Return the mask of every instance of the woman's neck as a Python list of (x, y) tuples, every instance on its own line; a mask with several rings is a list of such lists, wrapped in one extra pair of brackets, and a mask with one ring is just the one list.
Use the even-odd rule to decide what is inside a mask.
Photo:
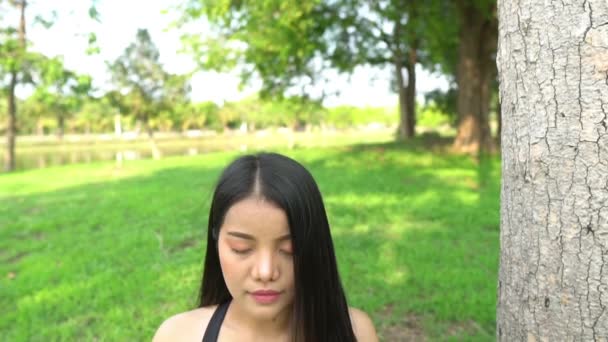
[(230, 306), (227, 312), (225, 322), (226, 327), (239, 333), (239, 336), (249, 336), (251, 340), (270, 340), (274, 341), (281, 340), (288, 340), (293, 330), (291, 317), (292, 315), (291, 306), (286, 307), (283, 311), (279, 312), (276, 316), (270, 319), (261, 319), (245, 312), (234, 301)]

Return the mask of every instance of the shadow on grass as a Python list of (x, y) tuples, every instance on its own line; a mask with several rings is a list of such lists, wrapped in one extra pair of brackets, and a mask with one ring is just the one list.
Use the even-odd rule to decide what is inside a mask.
[[(5, 336), (14, 340), (103, 337), (109, 339), (149, 339), (160, 322), (169, 315), (193, 307), (204, 255), (206, 221), (212, 188), (221, 170), (234, 155), (227, 155), (211, 160), (205, 157), (195, 158), (179, 167), (157, 169), (146, 175), (81, 185), (49, 192), (1, 198), (0, 203), (3, 207), (0, 234), (0, 305), (6, 309), (0, 316), (0, 328)], [(427, 338), (494, 340), (496, 279), (498, 255), (498, 174), (495, 159), (482, 161), (479, 167), (466, 157), (429, 153), (423, 140), (409, 144), (387, 144), (361, 145), (342, 148), (278, 151), (294, 157), (310, 169), (321, 188), (330, 220), (343, 281), (351, 304), (370, 312), (385, 340), (392, 337), (391, 327), (408, 327), (414, 320)]]

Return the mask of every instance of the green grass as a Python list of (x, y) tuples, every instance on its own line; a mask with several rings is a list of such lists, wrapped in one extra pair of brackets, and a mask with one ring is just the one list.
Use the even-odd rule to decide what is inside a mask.
[[(172, 314), (193, 308), (200, 279), (205, 246), (205, 227), (212, 188), (222, 168), (238, 154), (222, 152), (193, 157), (176, 157), (155, 161), (126, 162), (120, 169), (110, 162), (52, 168), (0, 176), (0, 336), (7, 341), (105, 340), (110, 341), (150, 340), (159, 323)], [(419, 330), (430, 340), (494, 340), (497, 268), (499, 248), (499, 198), (500, 166), (497, 158), (477, 164), (469, 158), (429, 152), (418, 141), (410, 144), (380, 144), (278, 151), (291, 155), (309, 168), (319, 183), (328, 211), (342, 278), (350, 304), (369, 312), (384, 340), (395, 339), (392, 326)]]

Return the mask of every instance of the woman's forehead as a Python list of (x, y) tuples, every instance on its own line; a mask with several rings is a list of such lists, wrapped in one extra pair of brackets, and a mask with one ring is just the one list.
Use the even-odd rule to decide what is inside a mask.
[(236, 203), (228, 210), (224, 219), (222, 230), (226, 229), (229, 232), (235, 232), (242, 237), (245, 235), (259, 239), (264, 239), (268, 238), (275, 239), (282, 237), (289, 233), (289, 226), (287, 216), (283, 209), (273, 203), (258, 197), (250, 197)]

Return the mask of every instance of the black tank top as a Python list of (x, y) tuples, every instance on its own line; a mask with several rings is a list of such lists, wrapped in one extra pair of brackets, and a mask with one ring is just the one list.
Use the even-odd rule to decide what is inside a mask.
[(228, 308), (230, 304), (230, 300), (218, 306), (214, 312), (209, 322), (202, 340), (202, 342), (216, 342), (218, 338), (221, 326), (226, 314)]

